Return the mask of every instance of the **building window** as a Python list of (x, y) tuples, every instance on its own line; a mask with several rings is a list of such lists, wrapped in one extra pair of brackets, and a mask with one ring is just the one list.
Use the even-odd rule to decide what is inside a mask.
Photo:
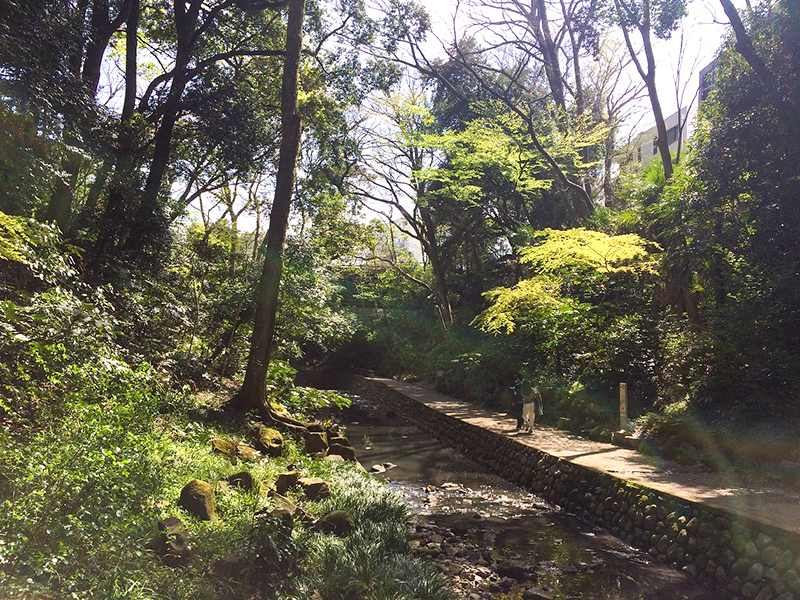
[(716, 71), (717, 63), (716, 59), (700, 71), (699, 100), (701, 101), (705, 100), (709, 95), (715, 86), (716, 82)]
[(637, 158), (638, 162), (642, 163), (642, 149), (643, 148), (639, 147), (637, 149)]
[(652, 149), (652, 155), (656, 155), (658, 152), (658, 138), (654, 136), (653, 140)]

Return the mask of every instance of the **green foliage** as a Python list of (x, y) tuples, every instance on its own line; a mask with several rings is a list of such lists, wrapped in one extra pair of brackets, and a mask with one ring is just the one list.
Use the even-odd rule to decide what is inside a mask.
[(686, 14), (686, 0), (657, 0), (642, 2), (635, 0), (618, 0), (619, 10), (610, 17), (612, 21), (627, 29), (650, 27), (656, 37), (662, 39), (669, 39), (681, 20)]
[(27, 262), (27, 251), (32, 244), (32, 242), (26, 230), (26, 222), (24, 218), (7, 215), (0, 211), (0, 260), (6, 261)]
[(368, 478), (354, 475), (344, 481), (319, 508), (320, 514), (332, 510), (346, 510), (352, 514), (358, 526), (351, 535), (343, 539), (316, 535), (308, 538), (308, 556), (304, 564), (309, 573), (309, 589), (319, 589), (323, 596), (346, 599), (415, 598), (430, 600), (448, 600), (452, 598), (445, 578), (422, 560), (411, 556), (406, 531), (407, 510), (395, 495)]
[[(261, 589), (263, 597), (284, 598), (303, 596), (324, 584), (332, 597), (348, 597), (367, 582), (372, 595), (403, 593), (426, 598), (449, 598), (446, 581), (410, 555), (405, 529), (407, 509), (398, 496), (350, 464), (316, 460), (300, 454), (300, 445), (288, 438), (283, 457), (243, 465), (212, 451), (211, 438), (246, 440), (249, 423), (203, 419), (205, 412), (191, 397), (164, 388), (164, 374), (142, 361), (133, 367), (132, 355), (115, 344), (115, 329), (127, 326), (109, 318), (100, 297), (93, 303), (80, 301), (70, 292), (56, 289), (33, 296), (25, 307), (4, 301), (9, 326), (0, 330), (2, 404), (0, 412), (4, 424), (0, 440), (0, 593), (5, 598), (43, 597), (56, 592), (66, 597), (151, 599), (218, 598), (221, 591), (233, 598), (251, 597), (254, 589)], [(331, 480), (333, 493), (324, 503), (310, 503), (295, 491), (289, 497), (314, 516), (333, 509), (347, 509), (356, 518), (357, 531), (345, 541), (297, 527), (291, 532), (265, 515), (278, 506), (268, 491), (270, 482), (292, 462), (306, 474)], [(178, 515), (192, 533), (191, 545), (198, 553), (192, 564), (180, 569), (164, 566), (145, 546), (155, 536), (157, 519)], [(310, 410), (332, 401), (342, 406), (347, 400), (332, 393), (293, 387), (294, 369), (276, 360), (269, 376), (270, 394), (295, 410)], [(182, 486), (194, 477), (214, 484), (220, 520), (200, 522), (176, 505)], [(234, 581), (210, 575), (215, 563), (232, 553), (244, 557), (243, 571)], [(249, 493), (221, 483), (222, 479), (245, 468), (264, 485)], [(264, 575), (265, 563), (282, 570), (279, 584)], [(294, 573), (290, 568), (304, 555), (303, 568)], [(369, 574), (366, 565), (381, 565)]]
[(277, 332), (279, 336), (281, 357), (290, 358), (302, 358), (309, 364), (318, 363), (346, 342), (355, 330), (355, 321), (352, 315), (340, 308), (340, 286), (334, 282), (332, 269), (326, 264), (325, 255), (315, 251), (314, 244), (303, 238), (293, 238), (288, 241), (283, 274)]
[(604, 288), (612, 282), (619, 286), (627, 275), (628, 285), (636, 285), (637, 275), (654, 274), (657, 256), (647, 251), (650, 244), (635, 234), (610, 236), (605, 233), (578, 228), (564, 231), (546, 230), (534, 234), (539, 244), (521, 249), (522, 262), (531, 265), (535, 276), (523, 280), (511, 288), (495, 288), (484, 295), (492, 304), (473, 321), (485, 331), (495, 333), (512, 333), (521, 321), (563, 319), (570, 321), (589, 310), (592, 299), (605, 299)]
[(148, 504), (161, 481), (157, 466), (158, 442), (151, 429), (162, 397), (168, 396), (161, 388), (157, 374), (146, 364), (132, 366), (112, 339), (114, 321), (105, 310), (99, 293), (94, 302), (82, 301), (70, 292), (58, 288), (34, 295), (26, 306), (3, 300), (4, 327), (0, 329), (0, 351), (3, 357), (0, 378), (6, 423), (0, 455), (0, 478), (9, 483), (2, 488), (0, 571), (14, 577), (13, 596), (24, 597), (35, 590), (58, 585), (65, 594), (95, 586), (100, 573), (116, 562), (121, 551), (127, 557), (141, 551), (133, 544), (143, 504)]
[(509, 334), (514, 331), (520, 318), (532, 318), (535, 314), (543, 315), (553, 311), (562, 312), (580, 309), (568, 300), (560, 296), (560, 282), (553, 278), (540, 277), (523, 280), (512, 288), (496, 288), (485, 293), (486, 299), (492, 304), (475, 319), (474, 323), (484, 330), (490, 333), (504, 333)]
[(0, 103), (0, 211), (12, 214), (30, 217), (43, 209), (55, 176), (60, 175), (57, 163), (62, 146), (45, 132), (37, 131), (33, 117), (8, 105), (5, 97)]
[(307, 387), (295, 386), (294, 382), (297, 371), (285, 361), (279, 360), (272, 360), (269, 365), (267, 376), (267, 395), (272, 405), (282, 405), (294, 412), (304, 415), (312, 414), (319, 409), (335, 406), (341, 409), (350, 405), (351, 400), (332, 391)]
[(610, 236), (604, 233), (583, 228), (576, 228), (560, 231), (550, 229), (535, 233), (539, 243), (521, 250), (522, 262), (531, 265), (535, 273), (551, 274), (576, 269), (590, 269), (606, 275), (614, 273), (654, 273), (657, 266), (657, 257), (648, 250), (654, 245), (635, 234), (630, 234)]
[(780, 412), (797, 409), (796, 364), (798, 309), (800, 302), (796, 286), (796, 267), (800, 254), (796, 237), (788, 233), (800, 225), (797, 178), (800, 162), (796, 141), (800, 128), (797, 111), (775, 104), (782, 98), (797, 98), (800, 82), (797, 69), (787, 66), (797, 59), (798, 15), (795, 2), (777, 2), (763, 5), (750, 14), (749, 32), (757, 52), (778, 79), (778, 96), (767, 89), (736, 49), (734, 38), (730, 38), (718, 57), (714, 95), (703, 102), (687, 168), (670, 182), (657, 202), (650, 202), (644, 213), (644, 225), (666, 250), (664, 302), (687, 316), (691, 326), (702, 334), (707, 370), (690, 388), (692, 400), (705, 407), (706, 414), (750, 416), (744, 418), (769, 418)]
[(515, 193), (531, 195), (542, 189), (549, 189), (552, 183), (540, 155), (531, 149), (525, 141), (522, 125), (517, 118), (507, 114), (494, 118), (474, 119), (464, 129), (426, 136), (426, 143), (433, 147), (439, 147), (445, 152), (447, 159), (442, 166), (424, 171), (421, 175), (423, 179), (439, 183), (442, 189), (437, 189), (436, 194), (449, 194), (456, 202), (481, 203), (483, 195), (490, 190), (486, 180), (515, 182)]
[[(41, 282), (52, 284), (63, 284), (74, 281), (77, 273), (73, 265), (73, 258), (70, 253), (74, 248), (64, 247), (57, 228), (52, 225), (38, 222), (28, 218), (10, 215), (0, 211), (0, 260), (24, 265), (23, 272)], [(4, 280), (0, 275), (0, 286)]]

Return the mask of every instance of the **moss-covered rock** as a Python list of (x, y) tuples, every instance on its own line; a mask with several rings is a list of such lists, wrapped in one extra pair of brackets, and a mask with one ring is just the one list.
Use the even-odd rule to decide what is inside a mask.
[(284, 440), (283, 436), (278, 430), (266, 427), (263, 423), (258, 423), (252, 427), (250, 432), (254, 445), (255, 449), (271, 457), (279, 457), (282, 453), (284, 445)]
[(170, 517), (158, 522), (159, 534), (147, 544), (146, 548), (150, 550), (166, 565), (171, 567), (186, 566), (194, 556), (189, 541), (189, 535), (183, 522), (176, 517)]
[(338, 455), (348, 461), (356, 461), (356, 455), (355, 451), (353, 447), (348, 445), (347, 446), (337, 443), (331, 443), (328, 449), (328, 455)]
[(257, 487), (258, 483), (250, 472), (246, 471), (243, 471), (229, 476), (225, 479), (231, 486), (236, 487), (245, 491), (251, 491)]
[(314, 432), (310, 431), (304, 434), (305, 444), (305, 449), (306, 453), (310, 454), (325, 453), (328, 449), (328, 443), (326, 433)]
[(212, 447), (215, 452), (230, 458), (235, 458), (237, 446), (235, 442), (219, 438), (212, 438), (211, 443)]
[(307, 499), (314, 501), (322, 500), (328, 498), (330, 495), (330, 487), (329, 483), (321, 479), (309, 477), (298, 478), (298, 483), (301, 487)]
[(299, 472), (295, 470), (291, 471), (287, 471), (280, 474), (277, 478), (273, 488), (279, 495), (285, 495), (288, 491), (288, 490), (297, 485), (299, 477)]
[(212, 486), (208, 483), (197, 479), (193, 479), (182, 489), (178, 504), (189, 513), (201, 520), (215, 520), (218, 518), (214, 491)]
[(325, 533), (330, 533), (339, 537), (345, 537), (351, 533), (355, 526), (354, 518), (348, 512), (339, 510), (340, 511), (333, 511), (320, 518), (316, 524), (317, 529)]

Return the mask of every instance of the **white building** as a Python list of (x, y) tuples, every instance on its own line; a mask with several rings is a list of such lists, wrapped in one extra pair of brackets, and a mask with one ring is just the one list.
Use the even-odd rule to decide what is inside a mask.
[[(628, 152), (634, 164), (638, 163), (641, 168), (659, 157), (657, 129), (654, 125), (651, 129), (637, 135), (630, 144)], [(674, 113), (665, 119), (670, 153), (674, 153), (678, 149), (679, 141), (684, 144), (688, 136), (688, 108), (681, 108), (679, 112)], [(680, 115), (680, 128), (683, 133), (679, 137), (679, 113)]]

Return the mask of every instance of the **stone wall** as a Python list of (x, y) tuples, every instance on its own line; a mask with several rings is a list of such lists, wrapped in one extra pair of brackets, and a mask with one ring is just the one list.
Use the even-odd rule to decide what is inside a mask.
[(670, 564), (688, 575), (737, 598), (764, 600), (800, 600), (800, 536), (735, 515), (730, 512), (689, 501), (626, 481), (608, 474), (575, 464), (522, 444), (513, 439), (470, 424), (432, 409), (379, 382), (354, 375), (349, 387), (358, 394), (380, 400), (416, 426), (480, 464), (584, 520), (601, 527), (648, 553), (656, 560)]

